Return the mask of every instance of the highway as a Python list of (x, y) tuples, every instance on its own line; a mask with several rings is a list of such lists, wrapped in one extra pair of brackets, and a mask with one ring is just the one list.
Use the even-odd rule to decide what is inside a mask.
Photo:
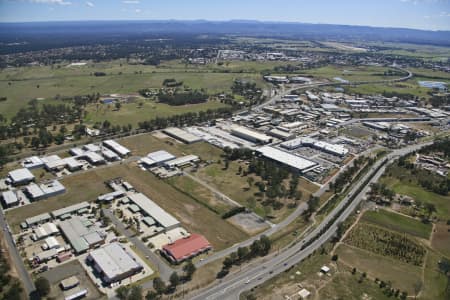
[[(385, 159), (377, 161), (371, 168), (351, 189), (347, 195), (319, 225), (300, 242), (286, 249), (271, 259), (260, 263), (255, 266), (244, 268), (241, 272), (230, 275), (221, 280), (218, 284), (207, 288), (191, 298), (194, 300), (212, 299), (230, 300), (239, 299), (239, 294), (256, 286), (297, 264), (319, 248), (335, 234), (338, 225), (342, 222), (352, 213), (365, 197), (369, 189), (370, 184), (376, 182), (383, 174), (387, 165), (398, 157), (417, 150), (432, 143), (425, 143), (423, 144), (415, 145), (396, 150), (387, 155)], [(309, 241), (314, 241), (302, 250), (301, 247)], [(332, 221), (332, 225), (327, 228), (327, 224)], [(318, 234), (325, 229), (325, 231), (322, 235)]]

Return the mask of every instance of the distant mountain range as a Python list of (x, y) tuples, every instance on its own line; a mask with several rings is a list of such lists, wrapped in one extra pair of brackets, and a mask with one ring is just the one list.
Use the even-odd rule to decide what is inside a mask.
[(0, 23), (0, 40), (3, 44), (26, 41), (36, 41), (43, 38), (66, 39), (76, 38), (79, 43), (84, 39), (89, 40), (100, 38), (133, 38), (176, 35), (184, 34), (195, 35), (203, 34), (214, 35), (236, 35), (266, 37), (293, 38), (315, 40), (341, 40), (352, 41), (359, 40), (414, 43), (450, 46), (450, 31), (433, 31), (399, 28), (386, 28), (362, 26), (278, 22), (265, 22), (241, 20), (225, 21), (208, 21), (204, 20), (190, 21), (165, 20), (161, 21), (89, 21), (67, 22), (41, 22), (19, 23)]

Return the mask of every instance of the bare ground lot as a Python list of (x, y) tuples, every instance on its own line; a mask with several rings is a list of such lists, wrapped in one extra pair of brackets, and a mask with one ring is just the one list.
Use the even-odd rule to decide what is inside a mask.
[(88, 289), (88, 295), (83, 299), (89, 300), (106, 299), (106, 296), (102, 295), (91, 280), (81, 265), (76, 259), (74, 261), (67, 263), (52, 269), (42, 274), (42, 276), (48, 279), (51, 285), (51, 291), (49, 295), (49, 300), (51, 296), (51, 298), (59, 300), (64, 298), (64, 294), (62, 290), (59, 285), (62, 280), (67, 278), (71, 276), (76, 276), (80, 282), (79, 286), (84, 289)]
[(254, 235), (262, 231), (267, 228), (268, 228), (268, 224), (264, 222), (261, 218), (259, 218), (253, 214), (247, 213), (240, 213), (228, 219), (228, 221), (237, 226), (241, 228), (246, 232), (251, 235)]

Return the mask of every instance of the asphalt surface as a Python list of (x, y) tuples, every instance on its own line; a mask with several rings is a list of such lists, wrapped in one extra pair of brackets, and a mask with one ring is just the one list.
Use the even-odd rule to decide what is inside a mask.
[[(338, 224), (342, 222), (352, 213), (365, 197), (369, 189), (371, 183), (376, 182), (383, 174), (388, 163), (401, 156), (414, 151), (431, 143), (427, 143), (419, 145), (415, 145), (396, 150), (386, 156), (388, 162), (384, 159), (376, 162), (371, 168), (351, 189), (347, 195), (319, 225), (300, 242), (291, 247), (286, 249), (270, 259), (255, 266), (249, 267), (236, 274), (230, 275), (217, 284), (202, 291), (192, 298), (193, 300), (216, 299), (226, 300), (230, 299), (238, 299), (241, 293), (258, 285), (297, 264), (319, 248), (335, 234)], [(320, 231), (324, 229), (329, 222), (336, 218), (332, 225), (326, 229), (324, 233), (318, 237)], [(311, 240), (315, 240), (308, 246), (301, 251), (302, 245)], [(341, 214), (338, 214), (352, 197), (354, 198)], [(365, 185), (357, 195), (353, 195), (364, 185)], [(377, 168), (381, 165), (384, 165), (379, 169)]]

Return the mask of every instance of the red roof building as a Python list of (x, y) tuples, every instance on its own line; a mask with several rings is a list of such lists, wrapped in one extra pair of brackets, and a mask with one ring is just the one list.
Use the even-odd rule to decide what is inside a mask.
[(197, 255), (212, 249), (212, 247), (208, 240), (204, 236), (197, 234), (191, 234), (189, 237), (180, 239), (170, 244), (163, 246), (162, 250), (165, 255), (173, 262), (178, 263)]

